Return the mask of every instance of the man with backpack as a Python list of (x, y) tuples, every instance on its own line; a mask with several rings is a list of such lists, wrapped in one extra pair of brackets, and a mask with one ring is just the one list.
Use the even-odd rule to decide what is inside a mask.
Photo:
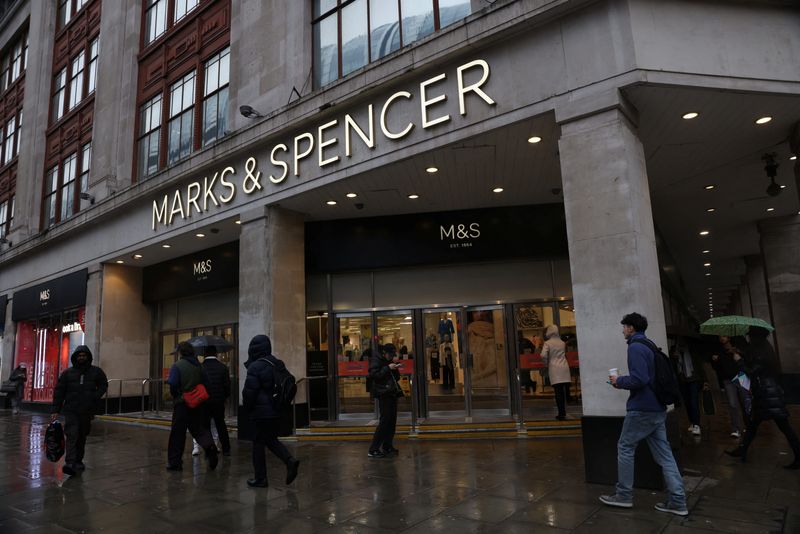
[(299, 462), (278, 439), (281, 410), (290, 402), (296, 389), (293, 378), (282, 361), (272, 355), (271, 341), (267, 335), (257, 335), (249, 342), (248, 353), (248, 361), (244, 364), (247, 369), (247, 375), (242, 393), (243, 406), (248, 412), (254, 428), (252, 458), (255, 477), (246, 481), (249, 487), (268, 487), (265, 453), (265, 447), (285, 463), (287, 469), (286, 484), (291, 484), (298, 474)]
[(607, 505), (622, 508), (633, 508), (634, 455), (639, 441), (646, 440), (655, 461), (661, 466), (669, 497), (666, 502), (654, 505), (656, 510), (681, 516), (688, 515), (684, 485), (666, 435), (666, 405), (677, 401), (677, 381), (668, 359), (644, 333), (648, 325), (646, 318), (638, 313), (631, 313), (622, 318), (623, 334), (628, 344), (627, 359), (630, 376), (610, 376), (609, 381), (614, 388), (630, 390), (626, 414), (618, 444), (618, 479), (615, 495), (600, 495), (600, 501)]

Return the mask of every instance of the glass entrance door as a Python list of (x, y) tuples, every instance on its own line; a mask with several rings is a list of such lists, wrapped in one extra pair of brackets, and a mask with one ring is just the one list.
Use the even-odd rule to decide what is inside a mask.
[(468, 409), (470, 415), (510, 415), (508, 360), (506, 342), (506, 332), (504, 312), (501, 306), (491, 307), (469, 308), (465, 309), (466, 321), (466, 365), (467, 369)]
[(374, 414), (374, 405), (367, 388), (369, 358), (373, 349), (372, 344), (373, 331), (372, 314), (344, 314), (336, 316), (336, 342), (335, 349), (336, 361), (337, 389), (339, 416), (343, 418), (363, 416), (370, 417)]
[(413, 316), (412, 311), (393, 311), (391, 312), (380, 312), (376, 314), (377, 338), (377, 346), (380, 347), (389, 343), (394, 345), (399, 355), (400, 364), (399, 371), (401, 376), (399, 383), (404, 395), (398, 399), (398, 413), (410, 414), (412, 407), (412, 391), (410, 378), (414, 376), (415, 368)]
[(465, 382), (465, 371), (463, 367), (463, 341), (461, 333), (461, 309), (433, 309), (423, 310), (424, 350), (424, 377), (427, 393), (428, 416), (433, 417), (462, 416), (466, 415)]

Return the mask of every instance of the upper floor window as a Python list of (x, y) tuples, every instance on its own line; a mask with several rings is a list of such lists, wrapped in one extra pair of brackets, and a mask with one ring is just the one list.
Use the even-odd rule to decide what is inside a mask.
[(159, 167), (159, 153), (161, 118), (162, 96), (159, 94), (142, 106), (140, 112), (140, 135), (138, 141), (138, 169), (140, 177), (146, 177), (158, 171)]
[(463, 18), (471, 13), (470, 0), (314, 0), (313, 21), (314, 87), (321, 87), (366, 65), (410, 43), (423, 38), (437, 30)]
[(149, 44), (165, 33), (167, 25), (167, 0), (147, 0), (146, 4), (144, 41), (145, 45)]
[(84, 53), (82, 52), (73, 59), (71, 66), (71, 74), (69, 96), (69, 110), (73, 109), (81, 100), (83, 98), (84, 72)]
[(52, 121), (54, 122), (58, 120), (63, 116), (65, 111), (64, 109), (66, 98), (66, 90), (67, 70), (66, 67), (57, 73), (54, 80), (54, 93), (52, 99)]
[(13, 222), (14, 212), (14, 203), (15, 197), (11, 196), (10, 198), (0, 203), (0, 237), (4, 237), (9, 231)]
[(70, 21), (74, 19), (76, 14), (86, 5), (92, 1), (90, 0), (58, 0), (58, 30), (63, 29)]
[(21, 76), (25, 69), (27, 64), (28, 36), (26, 32), (7, 49), (0, 60), (0, 92), (6, 89)]
[(226, 125), (228, 101), (228, 93), (230, 58), (230, 49), (226, 48), (208, 60), (205, 65), (205, 74), (203, 111), (202, 144), (204, 146), (224, 136)]
[(13, 117), (7, 121), (5, 127), (5, 142), (3, 152), (3, 163), (4, 165), (10, 162), (16, 154), (15, 149), (16, 117)]
[(174, 8), (173, 19), (176, 23), (178, 21), (195, 8), (199, 4), (199, 0), (174, 0)]
[(80, 193), (88, 191), (88, 179), (90, 170), (91, 150), (91, 143), (86, 143), (80, 147), (79, 151), (70, 153), (58, 164), (47, 171), (45, 179), (44, 222), (45, 227), (51, 226), (70, 217), (80, 210)]
[(193, 147), (194, 111), (196, 72), (192, 71), (172, 86), (170, 92), (170, 119), (168, 127), (168, 165), (189, 155)]
[[(78, 106), (85, 97), (92, 94), (96, 87), (98, 58), (99, 52), (99, 37), (95, 37), (88, 45), (86, 49), (82, 50), (61, 70), (54, 76), (51, 118), (52, 122), (56, 122), (67, 112)], [(88, 59), (88, 68), (85, 67)]]
[(95, 90), (97, 79), (97, 70), (99, 51), (99, 37), (93, 40), (90, 44), (89, 51), (89, 61), (88, 84), (88, 89), (87, 93), (90, 94)]

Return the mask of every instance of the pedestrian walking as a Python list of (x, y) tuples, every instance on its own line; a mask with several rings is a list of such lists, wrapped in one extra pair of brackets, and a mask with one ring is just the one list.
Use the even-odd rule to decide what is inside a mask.
[(720, 348), (712, 356), (712, 365), (721, 381), (726, 395), (729, 410), (731, 429), (730, 436), (739, 440), (746, 428), (745, 420), (749, 419), (751, 408), (752, 397), (750, 391), (744, 388), (737, 378), (739, 374), (739, 365), (734, 359), (734, 354), (739, 354), (740, 359), (746, 348), (746, 343), (743, 337), (732, 338), (725, 336), (719, 336)]
[(191, 344), (184, 342), (180, 342), (172, 354), (179, 356), (178, 361), (171, 366), (167, 380), (174, 402), (171, 428), (168, 443), (168, 460), (167, 471), (181, 471), (187, 428), (195, 440), (199, 443), (205, 452), (209, 469), (214, 470), (218, 463), (218, 452), (205, 421), (205, 409), (202, 404), (196, 407), (189, 407), (184, 398), (184, 394), (194, 390), (201, 384), (207, 388), (208, 384), (207, 378)]
[(27, 378), (27, 364), (23, 361), (18, 367), (13, 370), (8, 380), (15, 385), (15, 391), (11, 395), (12, 415), (15, 415), (19, 413), (22, 400), (24, 396), (24, 389)]
[(297, 476), (300, 462), (291, 456), (290, 452), (278, 439), (280, 424), (280, 405), (275, 398), (276, 388), (276, 375), (285, 369), (285, 364), (273, 355), (270, 338), (265, 335), (255, 335), (250, 342), (248, 349), (247, 374), (242, 394), (243, 405), (248, 412), (254, 428), (252, 455), (254, 478), (246, 481), (249, 487), (268, 487), (265, 453), (266, 447), (286, 465), (286, 485), (291, 484)]
[(623, 334), (627, 341), (627, 361), (630, 375), (626, 376), (608, 376), (613, 388), (630, 390), (626, 414), (618, 444), (618, 479), (615, 495), (602, 495), (599, 500), (610, 507), (633, 508), (634, 455), (639, 441), (646, 440), (655, 461), (661, 466), (664, 480), (669, 494), (667, 501), (655, 505), (656, 510), (682, 516), (688, 515), (684, 485), (666, 435), (666, 406), (660, 402), (653, 387), (656, 377), (656, 359), (655, 346), (645, 335), (648, 323), (645, 317), (637, 313), (631, 313), (622, 318)]
[(569, 364), (566, 358), (566, 344), (560, 337), (557, 325), (549, 325), (546, 329), (545, 336), (546, 340), (543, 345), (541, 353), (542, 361), (547, 367), (550, 383), (554, 390), (556, 403), (558, 412), (556, 419), (562, 421), (566, 419), (566, 406), (571, 380)]
[(375, 431), (368, 453), (369, 458), (381, 458), (400, 453), (393, 445), (393, 439), (395, 434), (397, 415), (397, 399), (404, 395), (398, 381), (400, 377), (399, 370), (400, 364), (395, 346), (387, 342), (371, 359), (369, 365), (369, 376), (371, 380), (371, 396), (378, 399), (380, 416), (379, 423)]
[[(231, 385), (228, 367), (216, 358), (216, 349), (208, 346), (202, 365), (207, 378), (207, 387), (209, 398), (203, 405), (205, 409), (205, 424), (211, 430), (213, 439), (217, 447), (221, 449), (224, 456), (230, 456), (231, 448), (229, 436), (225, 419), (225, 402), (230, 397)], [(199, 455), (202, 449), (197, 441), (193, 439), (193, 455)]]
[(93, 355), (87, 346), (79, 345), (71, 356), (72, 366), (61, 374), (56, 384), (51, 411), (51, 421), (55, 421), (62, 413), (65, 419), (64, 430), (66, 441), (65, 463), (62, 468), (62, 472), (68, 475), (76, 475), (85, 470), (84, 460), (86, 439), (91, 429), (91, 422), (96, 412), (101, 408), (100, 403), (108, 388), (108, 379), (100, 367), (92, 365)]
[(696, 436), (701, 436), (700, 417), (700, 392), (703, 387), (707, 387), (705, 374), (702, 360), (696, 351), (691, 351), (688, 345), (684, 339), (680, 339), (673, 349), (672, 354), (675, 364), (682, 398), (683, 398), (690, 424), (687, 430)]
[(751, 417), (742, 443), (736, 449), (724, 451), (729, 455), (741, 458), (742, 462), (746, 462), (749, 448), (756, 436), (757, 430), (763, 421), (773, 420), (786, 438), (794, 454), (794, 462), (783, 467), (792, 470), (800, 469), (800, 440), (789, 422), (789, 414), (783, 397), (784, 393), (778, 382), (779, 368), (777, 356), (767, 338), (769, 334), (768, 330), (758, 327), (751, 327), (748, 332), (749, 346), (744, 358), (736, 352), (732, 357), (739, 365), (741, 370), (749, 376), (753, 397)]

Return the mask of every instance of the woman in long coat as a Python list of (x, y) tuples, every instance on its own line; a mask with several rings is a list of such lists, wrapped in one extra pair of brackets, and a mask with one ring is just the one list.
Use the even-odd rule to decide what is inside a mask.
[(547, 327), (545, 335), (546, 339), (542, 348), (541, 354), (543, 363), (547, 366), (549, 379), (554, 390), (558, 414), (555, 419), (562, 420), (566, 420), (566, 401), (571, 381), (570, 371), (568, 362), (566, 358), (566, 346), (565, 342), (561, 340), (557, 325), (551, 325)]

